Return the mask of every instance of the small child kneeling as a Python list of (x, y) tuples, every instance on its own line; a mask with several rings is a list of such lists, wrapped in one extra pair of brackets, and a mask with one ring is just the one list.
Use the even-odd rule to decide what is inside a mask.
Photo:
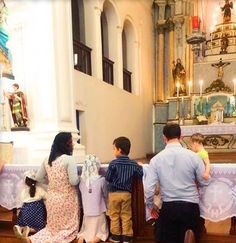
[(20, 210), (17, 220), (17, 225), (14, 225), (13, 230), (15, 234), (18, 238), (22, 238), (27, 237), (29, 233), (34, 233), (40, 230), (45, 227), (46, 223), (46, 210), (44, 202), (44, 199), (46, 199), (46, 191), (42, 187), (38, 186), (35, 177), (35, 171), (28, 171), (24, 173), (24, 177), (25, 186), (21, 194), (21, 201), (24, 203)]

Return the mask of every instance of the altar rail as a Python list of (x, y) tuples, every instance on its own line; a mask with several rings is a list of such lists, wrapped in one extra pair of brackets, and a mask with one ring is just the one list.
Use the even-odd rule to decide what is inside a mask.
[[(236, 164), (211, 164), (211, 174), (212, 180), (209, 186), (200, 189), (200, 206), (201, 216), (206, 219), (216, 222), (228, 218), (232, 218), (231, 223), (230, 234), (236, 234), (236, 221), (234, 216), (236, 216)], [(8, 209), (18, 208), (21, 204), (19, 197), (22, 185), (23, 173), (27, 170), (36, 170), (40, 167), (37, 165), (29, 165), (7, 164), (0, 175), (0, 205)], [(153, 236), (153, 231), (152, 222), (146, 222), (145, 217), (145, 206), (144, 202), (142, 181), (140, 180), (134, 182), (132, 198), (133, 220), (134, 233), (136, 238), (149, 238)], [(106, 165), (102, 165), (101, 174), (104, 174), (107, 168), (107, 163)], [(81, 165), (78, 165), (78, 172), (81, 168)]]

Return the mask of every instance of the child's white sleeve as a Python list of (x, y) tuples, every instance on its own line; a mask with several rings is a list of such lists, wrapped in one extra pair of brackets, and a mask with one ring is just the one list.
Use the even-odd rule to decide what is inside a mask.
[(47, 172), (46, 171), (45, 166), (45, 162), (43, 162), (40, 167), (36, 174), (36, 180), (39, 182), (43, 183), (48, 184)]
[(71, 185), (77, 185), (79, 182), (79, 178), (77, 170), (77, 166), (73, 159), (73, 158), (69, 160), (68, 161), (67, 171), (68, 173), (69, 181)]
[(40, 187), (37, 187), (38, 194), (39, 198), (43, 199), (44, 201), (46, 199), (46, 195), (47, 193), (43, 188), (39, 186)]

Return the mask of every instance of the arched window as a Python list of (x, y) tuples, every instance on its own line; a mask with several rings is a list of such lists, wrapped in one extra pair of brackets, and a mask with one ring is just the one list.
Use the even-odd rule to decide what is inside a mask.
[(102, 45), (103, 67), (103, 80), (108, 83), (113, 85), (115, 82), (114, 77), (118, 78), (117, 77), (118, 68), (117, 63), (119, 62), (113, 62), (118, 59), (117, 45), (118, 33), (117, 29), (118, 23), (118, 15), (116, 10), (115, 7), (111, 1), (107, 0), (106, 0), (103, 5), (103, 10), (101, 16), (101, 25)]
[(123, 89), (129, 92), (132, 92), (133, 87), (132, 82), (133, 78), (135, 75), (135, 65), (136, 67), (135, 60), (137, 59), (135, 45), (135, 34), (133, 26), (131, 22), (127, 19), (124, 23), (122, 34), (122, 44), (123, 64)]
[(101, 29), (102, 45), (102, 52), (103, 56), (107, 57), (108, 59), (109, 55), (109, 50), (108, 33), (108, 25), (106, 16), (104, 12), (102, 12), (101, 15)]
[(74, 68), (78, 70), (87, 74), (91, 75), (91, 51), (92, 49), (86, 46), (85, 32), (84, 13), (84, 7), (83, 0), (71, 0), (72, 20), (73, 45), (74, 63)]

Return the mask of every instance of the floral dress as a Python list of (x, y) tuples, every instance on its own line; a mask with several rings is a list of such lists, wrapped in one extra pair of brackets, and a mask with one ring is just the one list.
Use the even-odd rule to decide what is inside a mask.
[(75, 186), (72, 186), (69, 182), (69, 177), (65, 165), (65, 160), (70, 158), (64, 155), (59, 157), (53, 162), (51, 167), (45, 163), (45, 167), (49, 182), (48, 186), (47, 195), (46, 205), (47, 213), (47, 222), (46, 227), (34, 235), (29, 237), (32, 243), (42, 243), (46, 242), (55, 243), (65, 243), (70, 242), (75, 239), (78, 231), (79, 223), (79, 209), (78, 194)]

